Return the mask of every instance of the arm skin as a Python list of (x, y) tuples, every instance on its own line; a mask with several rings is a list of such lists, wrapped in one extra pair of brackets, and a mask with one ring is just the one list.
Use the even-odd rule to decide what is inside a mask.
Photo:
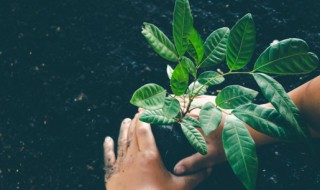
[[(303, 117), (309, 122), (310, 126), (309, 130), (312, 136), (316, 138), (320, 138), (320, 76), (300, 86), (288, 93), (289, 96), (293, 101), (300, 111)], [(223, 127), (224, 119), (226, 115), (224, 114), (221, 122), (217, 130), (213, 131), (209, 136), (205, 137), (207, 143), (208, 149), (208, 154), (203, 156), (198, 153), (191, 156), (180, 161), (175, 167), (175, 174), (180, 175), (199, 170), (207, 167), (211, 167), (219, 163), (226, 161), (225, 153), (223, 148), (222, 141), (222, 131)], [(257, 146), (275, 142), (278, 140), (265, 135), (255, 130), (247, 125), (247, 127)], [(196, 100), (200, 102), (205, 103), (209, 101), (214, 101), (216, 97), (210, 96), (201, 96)], [(190, 115), (198, 118), (200, 110), (199, 109), (191, 112)], [(264, 106), (272, 107), (272, 104), (265, 104)]]
[(139, 117), (138, 113), (133, 120), (129, 119), (125, 119), (122, 123), (118, 140), (118, 153), (117, 158), (114, 151), (114, 143), (111, 137), (106, 137), (104, 144), (104, 154), (106, 175), (105, 176), (106, 189), (111, 190), (174, 190), (191, 190), (211, 173), (211, 168), (207, 169), (185, 176), (176, 176), (167, 171), (163, 164), (156, 145), (154, 137), (152, 133), (150, 125), (139, 121)]

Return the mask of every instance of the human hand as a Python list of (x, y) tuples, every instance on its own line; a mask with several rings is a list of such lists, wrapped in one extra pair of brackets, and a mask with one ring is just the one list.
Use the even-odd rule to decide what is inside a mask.
[[(207, 144), (208, 152), (205, 156), (198, 153), (195, 154), (182, 160), (176, 164), (174, 171), (175, 174), (180, 175), (188, 173), (197, 171), (204, 168), (211, 167), (219, 163), (226, 161), (225, 151), (224, 150), (222, 140), (222, 134), (223, 126), (226, 115), (230, 113), (231, 110), (223, 110), (222, 115), (222, 119), (217, 129), (212, 132), (207, 136), (205, 136), (201, 129), (199, 129), (205, 139)], [(277, 142), (278, 140), (274, 138), (268, 136), (255, 130), (246, 124), (245, 124), (255, 143), (258, 146), (270, 143)], [(215, 96), (202, 95), (194, 99), (197, 105), (203, 105), (208, 102), (211, 102), (215, 104)], [(200, 109), (197, 108), (192, 110), (188, 115), (199, 119)], [(185, 105), (188, 105), (181, 99), (179, 99), (182, 108), (186, 109)], [(262, 106), (268, 107), (272, 107), (272, 104), (263, 104)]]
[[(222, 120), (218, 128), (207, 136), (204, 135), (203, 130), (199, 129), (205, 139), (207, 144), (208, 152), (205, 156), (198, 153), (183, 159), (177, 163), (174, 169), (174, 174), (180, 175), (197, 171), (201, 169), (210, 168), (216, 164), (226, 161), (226, 158), (222, 142), (222, 128), (223, 128), (222, 124), (224, 123), (224, 119), (226, 115), (224, 112), (223, 115)], [(195, 98), (194, 100), (197, 105), (203, 105), (208, 102), (211, 102), (215, 104), (215, 96), (202, 95)], [(199, 117), (200, 109), (197, 108), (192, 110), (188, 115), (194, 117), (198, 119)], [(188, 105), (181, 99), (179, 99), (182, 108), (185, 109), (184, 105)]]
[(133, 190), (177, 190), (181, 189), (185, 190), (192, 189), (210, 174), (211, 168), (199, 171), (190, 175), (178, 177), (167, 171), (163, 164), (156, 146), (154, 137), (152, 133), (150, 125), (139, 121), (139, 115), (136, 115), (132, 122), (130, 119), (126, 119), (121, 123), (120, 134), (118, 140), (118, 154), (116, 158), (114, 151), (114, 143), (111, 137), (106, 137), (104, 144), (104, 151), (105, 167), (106, 173), (105, 178), (106, 188), (109, 190), (124, 190), (128, 189)]

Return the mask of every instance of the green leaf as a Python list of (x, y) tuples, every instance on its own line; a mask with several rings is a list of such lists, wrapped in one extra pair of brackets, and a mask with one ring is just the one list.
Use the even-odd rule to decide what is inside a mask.
[(149, 43), (156, 53), (158, 53), (160, 56), (169, 61), (176, 62), (178, 62), (178, 57), (177, 53), (173, 44), (163, 32), (158, 28), (155, 25), (147, 23), (144, 23), (144, 28), (142, 28), (142, 33), (145, 37)]
[(188, 49), (187, 50), (188, 54), (192, 57), (196, 64), (198, 64), (197, 58), (198, 60), (197, 55), (197, 53), (195, 49), (191, 43), (190, 40), (188, 44)]
[(178, 96), (179, 96), (185, 93), (186, 89), (187, 89), (189, 80), (189, 76), (187, 71), (183, 66), (181, 63), (179, 63), (174, 70), (170, 81), (171, 88), (174, 94)]
[(176, 0), (174, 9), (173, 18), (173, 30), (174, 42), (178, 52), (180, 56), (184, 55), (188, 48), (188, 39), (191, 33), (193, 26), (193, 20), (190, 7), (189, 2), (188, 0)]
[(178, 100), (174, 98), (168, 97), (165, 100), (164, 107), (162, 108), (163, 112), (163, 115), (166, 117), (171, 118), (175, 118), (178, 114), (180, 111), (180, 104)]
[(226, 54), (226, 50), (228, 38), (230, 32), (229, 28), (225, 27), (223, 28), (217, 29), (216, 31), (212, 32), (206, 40), (204, 44), (205, 55), (203, 61), (197, 66), (202, 68), (204, 67), (215, 66), (221, 63), (225, 58)]
[(237, 70), (242, 68), (249, 63), (250, 60), (253, 54), (255, 49), (256, 39), (256, 34), (255, 25), (251, 14), (249, 13), (239, 20), (231, 30), (228, 41), (227, 46), (227, 53), (226, 57), (228, 66), (231, 70)]
[(188, 72), (190, 74), (195, 78), (196, 78), (196, 72), (197, 72), (194, 64), (189, 58), (185, 57), (183, 57), (181, 61), (181, 63), (183, 66)]
[(207, 154), (207, 149), (206, 142), (204, 138), (198, 130), (192, 126), (186, 123), (181, 123), (181, 127), (184, 134), (189, 142), (195, 150), (199, 152), (199, 153), (203, 155)]
[(255, 144), (247, 129), (243, 123), (239, 120), (233, 116), (228, 115), (225, 121), (223, 130), (222, 135), (223, 144), (225, 151), (227, 159), (231, 167), (238, 178), (246, 188), (248, 190), (254, 190), (256, 181), (258, 166), (258, 160), (257, 158)]
[(196, 63), (200, 63), (204, 55), (204, 49), (203, 42), (200, 35), (199, 34), (196, 30), (197, 29), (192, 28), (189, 38), (188, 52), (190, 56), (194, 59)]
[(138, 107), (151, 110), (161, 109), (163, 107), (165, 99), (166, 91), (165, 89), (164, 89), (160, 86), (156, 84), (150, 83), (151, 84), (147, 84), (141, 87), (137, 90), (134, 93), (130, 101), (130, 103)]
[(254, 71), (258, 71), (267, 73), (285, 75), (289, 75), (304, 74), (309, 73), (316, 69), (319, 65), (319, 59), (314, 53), (308, 52), (309, 48), (306, 42), (300, 39), (290, 38), (292, 39), (287, 39), (279, 42), (279, 43), (272, 45), (265, 50), (259, 57), (256, 62), (254, 67)]
[[(189, 86), (187, 92), (188, 95), (189, 93), (189, 96), (193, 96), (195, 95), (194, 93), (196, 92), (201, 88), (202, 84), (197, 81), (196, 82), (192, 82)], [(205, 85), (200, 91), (199, 91), (198, 96), (204, 95), (207, 92), (208, 86)]]
[(199, 121), (193, 117), (189, 116), (187, 116), (182, 119), (183, 122), (188, 124), (194, 127), (200, 127), (201, 126)]
[(231, 85), (226, 87), (217, 95), (216, 100), (216, 105), (222, 108), (227, 109), (233, 109), (237, 107), (238, 106), (249, 103), (250, 102), (258, 95), (258, 92), (248, 88), (238, 85)]
[(202, 108), (199, 115), (199, 118), (201, 126), (206, 136), (207, 136), (213, 131), (218, 128), (219, 125), (222, 119), (222, 114), (220, 110), (211, 102), (207, 102)]
[(140, 120), (144, 122), (153, 124), (164, 125), (172, 124), (177, 122), (174, 118), (166, 117), (161, 109), (157, 110), (145, 110), (140, 116)]
[(167, 74), (169, 79), (171, 79), (173, 72), (173, 70), (171, 66), (169, 65), (167, 65), (167, 70), (166, 68)]
[(259, 73), (258, 73), (253, 74), (253, 75), (264, 96), (275, 108), (281, 115), (284, 119), (285, 118), (296, 131), (298, 136), (303, 140), (307, 140), (310, 136), (308, 129), (305, 125), (301, 125), (302, 121), (301, 119), (301, 115), (298, 109), (290, 98), (285, 91), (281, 84), (271, 77), (265, 74)]
[(286, 122), (282, 116), (274, 109), (261, 106), (254, 104), (246, 104), (248, 105), (243, 105), (238, 107), (232, 111), (232, 115), (233, 114), (238, 118), (249, 125), (254, 129), (258, 131), (271, 137), (276, 138), (283, 140), (291, 141), (296, 140), (296, 136), (294, 132), (290, 128), (288, 122)]
[(209, 86), (217, 85), (223, 82), (224, 82), (225, 78), (218, 73), (214, 71), (208, 71), (201, 73), (198, 78), (199, 83), (208, 85)]

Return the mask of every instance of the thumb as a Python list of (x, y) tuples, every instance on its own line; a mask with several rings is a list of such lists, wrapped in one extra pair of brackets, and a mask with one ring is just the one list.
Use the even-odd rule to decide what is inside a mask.
[(179, 189), (183, 189), (185, 190), (189, 189), (193, 189), (204, 180), (211, 174), (212, 169), (211, 167), (209, 168), (204, 169), (192, 174), (186, 176), (182, 176), (178, 177), (179, 181), (180, 187)]
[(198, 153), (183, 159), (177, 163), (175, 167), (174, 168), (174, 172), (176, 175), (180, 175), (197, 171), (204, 168), (210, 167), (214, 165), (213, 160), (213, 159), (208, 156), (204, 156)]

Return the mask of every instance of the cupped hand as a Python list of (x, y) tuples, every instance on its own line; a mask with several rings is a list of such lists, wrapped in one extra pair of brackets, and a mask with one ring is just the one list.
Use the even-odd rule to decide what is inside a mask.
[(138, 115), (132, 120), (126, 119), (121, 123), (120, 134), (118, 140), (118, 153), (116, 158), (114, 150), (114, 143), (112, 138), (108, 137), (105, 139), (104, 146), (104, 150), (105, 168), (106, 172), (105, 177), (106, 188), (109, 190), (124, 190), (128, 189), (133, 190), (177, 190), (181, 189), (185, 190), (192, 189), (210, 174), (211, 168), (202, 170), (192, 174), (184, 176), (176, 176), (167, 171), (160, 157), (150, 125), (142, 122), (138, 120), (139, 115)]
[[(222, 117), (220, 124), (217, 129), (212, 132), (207, 136), (204, 135), (201, 129), (199, 129), (205, 139), (207, 144), (208, 152), (205, 156), (198, 153), (195, 154), (182, 160), (176, 165), (174, 170), (175, 174), (180, 175), (197, 171), (206, 168), (211, 167), (219, 163), (226, 161), (225, 151), (224, 150), (222, 140), (222, 133), (224, 120), (227, 114), (229, 114), (231, 110), (223, 110)], [(257, 146), (270, 143), (277, 142), (278, 140), (270, 137), (253, 129), (249, 125), (245, 124)], [(208, 102), (211, 102), (215, 104), (215, 96), (204, 95), (195, 98), (196, 105), (199, 106), (203, 105)], [(188, 115), (194, 117), (198, 119), (199, 118), (200, 110), (199, 108), (194, 109), (191, 107), (192, 111)], [(187, 103), (182, 100), (184, 99), (179, 99), (182, 108), (185, 110)], [(272, 104), (265, 104), (261, 106), (272, 107)]]
[[(195, 172), (196, 171), (207, 168), (210, 168), (216, 164), (226, 161), (226, 158), (222, 142), (222, 123), (224, 123), (224, 119), (227, 114), (223, 114), (222, 120), (218, 128), (207, 136), (204, 135), (203, 130), (199, 129), (205, 139), (207, 144), (208, 152), (206, 155), (202, 155), (199, 153), (197, 153), (184, 159), (177, 163), (174, 169), (174, 173), (178, 175)], [(201, 106), (208, 102), (211, 102), (215, 104), (215, 96), (202, 95), (195, 98), (194, 101), (197, 106)], [(200, 111), (198, 108), (194, 109), (191, 106), (192, 111), (187, 115), (194, 117), (198, 119)], [(179, 100), (182, 108), (186, 110), (187, 103), (180, 99)]]

